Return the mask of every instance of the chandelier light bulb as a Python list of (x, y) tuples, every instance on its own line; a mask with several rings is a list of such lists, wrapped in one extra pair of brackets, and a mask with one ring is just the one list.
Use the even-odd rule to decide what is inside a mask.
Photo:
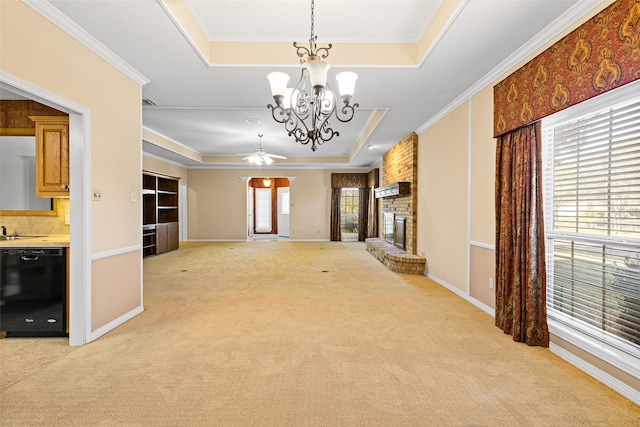
[(348, 71), (347, 71), (336, 74), (336, 79), (338, 82), (339, 87), (339, 91), (342, 97), (348, 96), (349, 98), (353, 96), (355, 89), (355, 83), (358, 77), (358, 75), (354, 72)]
[(317, 58), (312, 56), (308, 58), (307, 66), (309, 73), (311, 85), (317, 92), (318, 88), (324, 88), (326, 84), (327, 80), (327, 74), (330, 67), (330, 64)]
[(280, 96), (284, 96), (287, 90), (287, 84), (290, 79), (289, 75), (283, 72), (271, 72), (267, 77), (270, 83), (271, 87), (271, 91), (274, 98)]

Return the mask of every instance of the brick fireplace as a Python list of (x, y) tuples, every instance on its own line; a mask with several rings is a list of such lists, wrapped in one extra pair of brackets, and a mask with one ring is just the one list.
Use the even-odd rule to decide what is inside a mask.
[(381, 201), (381, 211), (378, 238), (370, 238), (366, 240), (368, 251), (389, 269), (395, 272), (411, 274), (424, 274), (426, 267), (426, 258), (416, 255), (417, 241), (417, 158), (418, 138), (416, 134), (412, 133), (386, 153), (383, 157), (382, 166), (382, 182), (380, 187), (376, 189), (376, 195)]
[[(417, 163), (418, 135), (412, 133), (396, 145), (383, 156), (382, 165), (382, 186), (398, 182), (408, 182), (410, 186), (409, 194), (403, 194), (381, 198), (382, 222), (386, 214), (392, 214), (396, 217), (405, 217), (404, 229), (405, 235), (405, 250), (412, 254), (416, 254), (417, 238)], [(385, 230), (383, 222), (378, 229)], [(385, 239), (384, 235), (378, 237)]]

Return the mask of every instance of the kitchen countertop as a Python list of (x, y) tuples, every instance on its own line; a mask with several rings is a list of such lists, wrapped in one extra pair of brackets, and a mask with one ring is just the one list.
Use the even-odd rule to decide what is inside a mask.
[(39, 236), (30, 238), (26, 238), (27, 234), (25, 237), (12, 240), (0, 240), (0, 248), (13, 247), (40, 247), (69, 247), (69, 235), (55, 235)]

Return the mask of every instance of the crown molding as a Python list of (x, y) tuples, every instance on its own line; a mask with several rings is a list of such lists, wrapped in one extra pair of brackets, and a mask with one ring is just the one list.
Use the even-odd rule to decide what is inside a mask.
[(514, 68), (520, 63), (559, 34), (577, 21), (582, 18), (599, 4), (606, 3), (611, 3), (606, 0), (593, 0), (589, 1), (581, 1), (577, 3), (570, 9), (535, 36), (520, 48), (459, 96), (443, 109), (415, 130), (418, 135), (425, 131), (472, 97), (474, 95)]
[(140, 85), (145, 85), (151, 81), (132, 67), (121, 58), (96, 39), (47, 1), (39, 0), (24, 0), (22, 1), (80, 43)]

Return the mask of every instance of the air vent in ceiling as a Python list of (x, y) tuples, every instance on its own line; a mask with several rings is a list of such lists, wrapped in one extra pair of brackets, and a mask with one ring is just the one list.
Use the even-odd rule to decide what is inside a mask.
[(154, 106), (158, 104), (154, 101), (150, 99), (143, 99), (142, 102), (143, 105), (146, 106)]

